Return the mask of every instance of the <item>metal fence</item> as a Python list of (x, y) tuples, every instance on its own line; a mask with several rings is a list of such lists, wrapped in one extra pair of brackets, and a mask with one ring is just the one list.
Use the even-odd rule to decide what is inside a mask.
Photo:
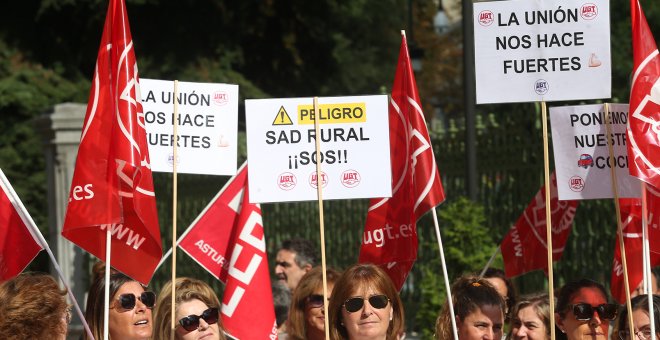
[[(493, 240), (501, 239), (543, 183), (543, 147), (538, 107), (531, 104), (506, 106), (510, 114), (482, 114), (477, 118), (478, 202), (484, 206), (487, 226), (492, 230)], [(566, 280), (578, 277), (589, 277), (608, 284), (610, 274), (616, 225), (611, 201), (587, 201), (578, 208), (573, 231), (561, 262), (555, 265), (555, 287)], [(368, 200), (341, 200), (324, 202), (325, 230), (327, 265), (341, 269), (357, 260)], [(276, 250), (283, 239), (301, 237), (320, 242), (317, 202), (262, 204), (269, 261), (272, 269)], [(430, 134), (448, 201), (465, 194), (465, 150), (463, 121), (448, 120), (439, 124), (440, 128)], [(225, 177), (178, 175), (178, 227), (180, 235), (208, 203), (226, 181)], [(172, 191), (171, 174), (155, 174), (156, 190), (160, 197), (168, 197), (169, 201), (158, 201), (164, 248), (168, 249), (171, 244), (171, 195), (163, 194)], [(191, 276), (206, 279), (222, 293), (222, 285), (205, 272), (185, 254), (178, 251), (177, 276)], [(544, 289), (546, 283), (542, 272), (525, 274), (514, 281), (520, 292), (527, 293)], [(155, 275), (152, 285), (156, 291), (171, 277), (169, 260)], [(435, 236), (429, 219), (422, 219), (418, 226), (420, 244)], [(409, 311), (418, 306), (420, 297), (413, 289), (402, 292), (403, 303)], [(418, 253), (418, 264), (438, 257), (437, 251), (423, 246)], [(411, 281), (423, 280), (422, 274), (415, 265), (410, 276)], [(409, 328), (415, 329), (414, 316), (408, 315)], [(439, 267), (436, 275), (443, 275)]]

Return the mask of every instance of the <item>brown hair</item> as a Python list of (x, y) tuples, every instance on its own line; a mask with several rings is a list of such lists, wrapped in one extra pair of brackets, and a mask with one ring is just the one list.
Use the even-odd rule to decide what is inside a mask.
[(3, 282), (0, 286), (0, 332), (4, 339), (43, 339), (66, 334), (67, 330), (62, 318), (67, 317), (68, 307), (66, 300), (66, 290), (62, 290), (54, 279), (46, 274), (25, 272), (10, 280)]
[[(301, 279), (292, 296), (292, 300), (286, 325), (286, 329), (288, 334), (289, 339), (296, 340), (302, 340), (306, 339), (307, 325), (305, 314), (305, 309), (308, 297), (313, 294), (317, 289), (323, 285), (322, 271), (322, 267), (315, 267), (304, 275)], [(333, 269), (327, 269), (326, 274), (327, 284), (334, 284), (340, 276), (339, 272)]]
[[(195, 299), (199, 300), (205, 304), (210, 308), (220, 308), (220, 302), (217, 296), (211, 287), (206, 283), (197, 279), (185, 277), (178, 277), (176, 280), (176, 291), (175, 304), (177, 308), (182, 303)], [(158, 340), (170, 339), (171, 335), (171, 314), (172, 284), (169, 280), (162, 288), (158, 296), (154, 310), (153, 315), (154, 322), (153, 339)], [(218, 319), (219, 336), (220, 340), (225, 339), (221, 318)]]
[(347, 330), (342, 324), (342, 310), (344, 302), (349, 298), (360, 288), (365, 286), (370, 287), (375, 291), (386, 295), (391, 301), (393, 313), (393, 318), (389, 325), (387, 332), (387, 339), (390, 340), (396, 339), (403, 332), (404, 326), (404, 314), (403, 307), (398, 293), (394, 285), (389, 277), (384, 270), (377, 266), (372, 264), (354, 264), (346, 270), (335, 284), (330, 302), (328, 311), (329, 313), (330, 339), (335, 340), (344, 339), (348, 338)]
[(521, 298), (512, 309), (511, 314), (511, 326), (507, 339), (513, 339), (512, 331), (516, 322), (520, 322), (520, 318), (518, 316), (519, 311), (527, 307), (531, 307), (542, 322), (546, 329), (546, 339), (550, 339), (551, 333), (551, 327), (555, 326), (550, 324), (550, 314), (549, 299), (547, 294), (527, 296)]
[[(104, 274), (100, 272), (95, 272), (95, 278), (89, 290), (88, 295), (85, 313), (85, 317), (92, 333), (95, 339), (103, 339), (104, 317), (105, 303), (104, 299), (105, 281)], [(122, 273), (111, 271), (109, 293), (111, 299), (113, 299), (115, 295), (122, 285), (129, 282), (137, 282)], [(90, 340), (87, 333), (84, 333), (84, 340)]]
[[(456, 280), (451, 288), (452, 298), (452, 302), (456, 318), (462, 320), (479, 309), (483, 306), (494, 306), (499, 307), (504, 316), (505, 305), (504, 300), (490, 283), (484, 279), (480, 279), (475, 276), (463, 276)], [(444, 306), (436, 321), (436, 326), (435, 333), (436, 339), (451, 339), (453, 336), (451, 318), (448, 304), (446, 301)]]

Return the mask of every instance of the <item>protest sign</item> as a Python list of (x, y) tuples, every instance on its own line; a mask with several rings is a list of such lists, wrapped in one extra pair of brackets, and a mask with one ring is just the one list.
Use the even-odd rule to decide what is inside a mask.
[[(179, 105), (177, 135), (178, 144), (177, 155), (177, 173), (220, 175), (232, 175), (236, 173), (237, 159), (238, 85), (205, 83), (178, 82), (178, 98)], [(173, 109), (173, 81), (141, 79), (140, 84), (150, 157), (153, 172), (173, 172), (173, 146), (174, 142), (173, 125), (174, 118)]]
[(586, 3), (564, 0), (536, 1), (513, 0), (474, 3), (475, 66), (477, 103), (498, 103), (607, 98), (611, 97), (611, 76), (609, 2), (605, 0), (590, 0)]
[(313, 98), (291, 98), (246, 100), (247, 147), (250, 162), (249, 181), (250, 203), (317, 200), (317, 182), (322, 185), (324, 199), (391, 197), (391, 179), (388, 124), (388, 104), (387, 95), (374, 96), (328, 97), (318, 98), (319, 108), (321, 181), (317, 181), (316, 166), (316, 137)]
[(609, 104), (610, 117), (611, 141), (613, 148), (613, 159), (610, 155), (607, 142), (606, 113), (602, 104), (591, 105), (556, 107), (550, 108), (552, 138), (559, 195), (560, 200), (613, 198), (611, 172), (611, 166), (615, 166), (618, 186), (618, 194), (620, 198), (640, 196), (640, 184), (638, 180), (630, 175), (628, 169), (629, 159), (626, 148), (626, 128), (629, 113), (627, 104)]

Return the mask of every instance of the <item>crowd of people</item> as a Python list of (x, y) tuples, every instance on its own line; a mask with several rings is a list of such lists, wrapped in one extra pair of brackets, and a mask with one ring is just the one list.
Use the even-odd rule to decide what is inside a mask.
[[(458, 340), (496, 339), (549, 340), (554, 326), (557, 339), (636, 339), (641, 340), (660, 339), (660, 296), (654, 294), (652, 303), (657, 333), (652, 336), (648, 295), (635, 296), (631, 301), (633, 328), (631, 333), (627, 307), (612, 303), (603, 285), (590, 279), (581, 279), (565, 283), (555, 294), (554, 318), (555, 324), (551, 325), (551, 311), (548, 294), (539, 294), (517, 297), (511, 282), (500, 269), (490, 269), (481, 276), (465, 275), (455, 280), (451, 288), (451, 299)], [(308, 339), (312, 340), (325, 339), (327, 323), (330, 340), (382, 339), (393, 340), (405, 338), (404, 308), (396, 288), (384, 270), (373, 264), (354, 264), (342, 272), (328, 268), (325, 273), (327, 286), (324, 292), (322, 268), (316, 264), (316, 257), (303, 240), (286, 241), (277, 256), (276, 275), (279, 283), (274, 286), (289, 289), (289, 307), (278, 316), (279, 339), (294, 340)], [(206, 283), (195, 278), (180, 277), (175, 280), (175, 324), (172, 328), (172, 282), (166, 283), (157, 295), (145, 286), (121, 273), (112, 271), (110, 275), (110, 298), (108, 332), (110, 339), (142, 340), (155, 339), (197, 339), (218, 340), (233, 339), (224, 330), (220, 313), (220, 301), (212, 288)], [(2, 339), (65, 339), (71, 315), (65, 292), (50, 275), (26, 272), (0, 284), (0, 334)], [(105, 279), (102, 267), (97, 266), (94, 273), (85, 308), (85, 318), (94, 337), (103, 340), (105, 303), (104, 299)], [(435, 329), (435, 339), (455, 339), (449, 303), (445, 303), (437, 318)]]

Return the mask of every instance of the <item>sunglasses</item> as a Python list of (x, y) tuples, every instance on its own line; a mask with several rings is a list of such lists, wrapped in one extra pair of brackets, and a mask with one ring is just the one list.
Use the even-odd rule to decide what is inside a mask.
[(358, 297), (353, 297), (346, 300), (343, 304), (347, 312), (351, 313), (356, 312), (362, 309), (364, 305), (364, 301), (368, 300), (371, 306), (377, 309), (381, 309), (385, 308), (388, 304), (390, 300), (386, 295), (380, 294), (378, 295), (373, 295), (368, 298)]
[(129, 294), (121, 294), (118, 298), (119, 304), (123, 310), (131, 310), (135, 308), (136, 304), (136, 299), (138, 299), (148, 308), (153, 308), (155, 304), (156, 297), (154, 292), (146, 291), (141, 293), (139, 297), (133, 294), (127, 293)]
[(190, 315), (179, 320), (179, 323), (183, 329), (190, 332), (199, 328), (200, 319), (203, 319), (208, 325), (213, 324), (218, 322), (219, 316), (219, 312), (218, 308), (209, 308), (200, 315)]
[(317, 294), (313, 294), (308, 297), (307, 298), (307, 303), (309, 307), (315, 308), (322, 307), (324, 304), (324, 296), (322, 295)]
[(597, 306), (593, 306), (587, 303), (578, 303), (580, 304), (569, 305), (570, 309), (572, 306), (573, 313), (575, 316), (576, 320), (582, 321), (586, 321), (591, 320), (594, 314), (594, 311), (596, 311), (601, 319), (608, 320), (614, 320), (616, 317), (618, 312), (619, 306), (615, 304), (602, 304)]

